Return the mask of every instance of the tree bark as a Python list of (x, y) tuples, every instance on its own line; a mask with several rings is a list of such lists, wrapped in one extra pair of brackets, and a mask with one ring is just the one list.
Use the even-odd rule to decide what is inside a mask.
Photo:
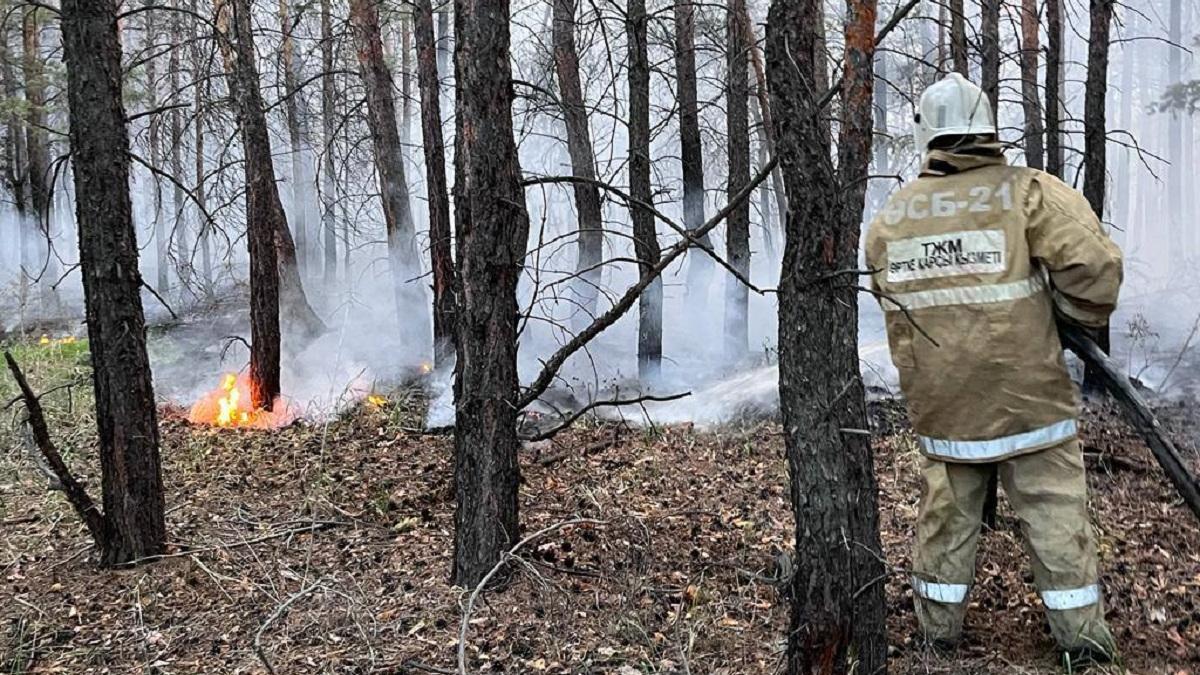
[[(674, 58), (676, 67), (683, 189), (683, 212), (685, 229), (694, 230), (705, 222), (703, 151), (699, 122), (696, 63), (695, 58), (695, 6), (692, 0), (672, 0), (675, 31)], [(689, 258), (686, 292), (690, 298), (694, 295), (702, 300), (706, 297), (713, 264), (705, 254), (694, 254)], [(705, 234), (698, 243), (703, 246), (711, 248), (710, 238)]]
[[(764, 142), (763, 147), (760, 153), (760, 164), (766, 164), (761, 155), (773, 156), (775, 152), (775, 130), (762, 55), (754, 33), (754, 28), (747, 9), (742, 20), (743, 25), (747, 31), (745, 41), (750, 47), (750, 57), (755, 79), (755, 90), (758, 107), (759, 124)], [(777, 170), (771, 175), (772, 183), (771, 190), (774, 194), (777, 209), (780, 220), (787, 213), (786, 192), (783, 183), (782, 172)], [(772, 239), (772, 230), (769, 221), (763, 224), (769, 243)], [(774, 259), (773, 250), (769, 245), (768, 254)], [(765, 218), (768, 209), (763, 208)], [(763, 190), (764, 199), (767, 191)]]
[(779, 299), (780, 396), (796, 526), (797, 567), (791, 586), (792, 607), (787, 654), (788, 673), (878, 673), (886, 670), (885, 614), (872, 453), (866, 433), (864, 391), (858, 367), (856, 285), (841, 272), (855, 268), (870, 146), (875, 7), (873, 0), (848, 0), (843, 107), (838, 170), (829, 162), (830, 148), (819, 123), (818, 96), (811, 86), (817, 65), (820, 0), (772, 0), (767, 23), (768, 74), (778, 127), (779, 155), (789, 193), (789, 212)]
[(412, 94), (411, 90), (412, 72), (412, 20), (409, 13), (402, 13), (400, 19), (401, 45), (400, 73), (401, 79), (401, 143), (406, 148), (411, 142), (411, 129), (412, 123), (411, 106)]
[[(745, 0), (728, 0), (726, 16), (726, 130), (728, 163), (727, 194), (730, 201), (750, 182), (750, 146), (748, 117), (749, 83), (748, 59), (750, 46), (745, 39), (751, 30), (742, 23), (747, 15)], [(728, 273), (725, 277), (724, 337), (725, 357), (732, 363), (744, 358), (748, 350), (748, 312), (749, 292), (745, 284)], [(750, 273), (750, 200), (743, 200), (730, 214), (726, 221), (726, 258), (731, 267), (748, 280)]]
[(335, 105), (336, 91), (334, 76), (334, 41), (332, 30), (331, 0), (321, 0), (320, 9), (321, 39), (321, 103), (322, 107), (323, 153), (322, 223), (324, 238), (323, 252), (324, 266), (323, 274), (325, 286), (330, 287), (336, 280), (337, 268), (336, 201), (337, 181), (334, 162), (336, 123)]
[[(552, 41), (569, 154), (574, 176), (588, 181), (595, 181), (596, 172), (587, 111), (585, 105), (579, 71), (579, 58), (574, 36), (576, 5), (575, 0), (553, 0), (553, 18)], [(573, 187), (578, 218), (577, 261), (574, 300), (582, 311), (571, 312), (576, 317), (574, 323), (586, 325), (596, 316), (600, 288), (603, 247), (603, 227), (599, 189), (594, 183), (576, 182)]]
[(964, 5), (963, 0), (949, 0), (949, 9), (951, 25), (950, 32), (950, 47), (953, 70), (961, 74), (965, 77), (969, 77), (969, 65), (967, 53), (967, 43), (965, 25)]
[[(647, 28), (649, 20), (644, 0), (628, 0), (626, 21), (627, 41), (629, 53), (629, 172), (630, 194), (634, 199), (652, 205), (650, 141), (650, 68), (648, 53)], [(663, 291), (661, 279), (656, 276), (639, 298), (638, 363), (639, 378), (645, 383), (653, 383), (661, 375), (662, 341), (662, 313)], [(631, 211), (635, 253), (638, 261), (640, 278), (645, 279), (662, 258), (654, 215), (644, 209), (633, 207)]]
[[(1103, 222), (1105, 214), (1105, 198), (1107, 174), (1107, 127), (1106, 122), (1107, 84), (1111, 25), (1115, 0), (1090, 0), (1090, 29), (1084, 111), (1084, 178), (1083, 193), (1097, 217)], [(1083, 387), (1085, 392), (1096, 394), (1105, 392), (1104, 375), (1095, 365), (1089, 364), (1085, 371)], [(1110, 352), (1110, 331), (1108, 325), (1096, 331), (1097, 344), (1104, 353)]]
[(276, 242), (277, 232), (287, 227), (277, 189), (255, 58), (249, 0), (217, 0), (217, 23), (226, 47), (225, 57), (229, 92), (234, 101), (245, 157), (247, 237), (250, 261), (251, 343), (250, 365), (251, 403), (254, 408), (271, 408), (280, 393), (280, 274)]
[(1063, 28), (1061, 12), (1061, 0), (1045, 0), (1045, 7), (1047, 18), (1047, 49), (1045, 83), (1046, 96), (1045, 100), (1046, 171), (1060, 178), (1063, 176), (1063, 157), (1061, 129), (1061, 114), (1062, 106), (1061, 85), (1063, 74)]
[(122, 67), (117, 25), (118, 4), (113, 0), (63, 0), (61, 16), (70, 116), (70, 140), (75, 181), (80, 255), (94, 384), (102, 479), (106, 547), (102, 552), (102, 565), (125, 564), (164, 552), (166, 540), (163, 486), (161, 476), (156, 408), (147, 354), (136, 241), (129, 190), (129, 144), (121, 95)]
[(1022, 0), (1021, 11), (1021, 23), (1022, 39), (1020, 55), (1020, 63), (1022, 75), (1022, 98), (1025, 120), (1025, 140), (1024, 144), (1027, 167), (1041, 170), (1044, 166), (1043, 125), (1043, 115), (1038, 86), (1038, 78), (1040, 47), (1039, 33), (1040, 25), (1038, 13), (1037, 0)]
[(431, 329), (428, 323), (427, 301), (420, 285), (421, 267), (415, 243), (415, 233), (401, 143), (397, 128), (392, 76), (385, 62), (376, 0), (350, 0), (350, 20), (356, 43), (361, 76), (366, 90), (368, 117), (382, 198), (390, 265), (402, 339), (405, 344), (423, 346), (430, 342)]
[(455, 291), (456, 281), (452, 251), (453, 241), (446, 172), (440, 101), (440, 84), (437, 62), (437, 49), (431, 0), (414, 0), (414, 33), (417, 51), (418, 86), (421, 96), (421, 113), (429, 221), (430, 254), (433, 283), (433, 325), (435, 366), (440, 367), (452, 361), (455, 345), (455, 318), (456, 314)]
[(1000, 62), (999, 29), (1000, 0), (981, 0), (981, 87), (989, 100), (993, 114), (998, 121), (999, 103), (999, 74)]
[(518, 477), (516, 421), (519, 382), (516, 368), (518, 315), (516, 292), (526, 249), (529, 225), (512, 125), (512, 82), (509, 49), (509, 0), (455, 0), (455, 50), (457, 121), (455, 202), (459, 275), (457, 366), (455, 382), (456, 421), (455, 456), (456, 513), (453, 583), (469, 587), (478, 584), (518, 538)]

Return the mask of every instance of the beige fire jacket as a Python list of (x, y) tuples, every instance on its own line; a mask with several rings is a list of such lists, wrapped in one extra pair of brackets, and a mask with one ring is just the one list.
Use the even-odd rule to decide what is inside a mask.
[(948, 461), (991, 462), (1056, 445), (1076, 436), (1077, 403), (1055, 324), (1055, 310), (1082, 325), (1100, 326), (1115, 308), (1122, 279), (1122, 257), (1081, 195), (1058, 179), (1038, 170), (1007, 166), (998, 146), (978, 146), (960, 155), (932, 150), (919, 177), (896, 193), (870, 226), (865, 253), (885, 316), (891, 354), (921, 448), (927, 456)]

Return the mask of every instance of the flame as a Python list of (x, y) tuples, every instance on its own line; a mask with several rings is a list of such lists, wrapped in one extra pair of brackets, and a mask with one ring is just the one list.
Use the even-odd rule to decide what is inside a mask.
[(192, 406), (188, 418), (190, 422), (226, 428), (234, 427), (265, 428), (275, 428), (284, 426), (296, 418), (296, 414), (280, 398), (271, 410), (260, 409), (255, 410), (250, 407), (250, 382), (248, 376), (228, 373), (222, 377), (220, 388), (205, 395)]
[(47, 345), (51, 342), (50, 338), (46, 335), (42, 335), (40, 339), (39, 340), (39, 344), (43, 345)]
[(428, 362), (421, 362), (420, 369), (422, 374), (430, 374), (433, 370), (433, 365)]
[(376, 394), (372, 394), (367, 397), (367, 401), (371, 404), (377, 407), (383, 407), (387, 403), (387, 399), (383, 396)]
[(73, 336), (68, 335), (68, 336), (61, 338), (52, 338), (45, 334), (44, 334), (38, 339), (38, 344), (43, 346), (50, 345), (68, 345), (73, 344), (78, 340)]

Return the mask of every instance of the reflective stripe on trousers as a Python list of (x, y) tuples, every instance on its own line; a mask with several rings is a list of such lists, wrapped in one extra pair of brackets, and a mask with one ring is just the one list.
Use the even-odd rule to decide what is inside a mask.
[(911, 580), (914, 592), (922, 598), (948, 604), (958, 604), (964, 602), (969, 589), (969, 584), (952, 584), (928, 582), (914, 576)]
[(1048, 610), (1072, 610), (1096, 604), (1100, 601), (1100, 588), (1097, 583), (1079, 588), (1041, 591), (1041, 595), (1045, 606)]
[(925, 436), (918, 436), (920, 446), (926, 454), (934, 457), (961, 460), (991, 460), (1000, 459), (1030, 448), (1060, 443), (1069, 440), (1077, 435), (1076, 419), (1072, 418), (1037, 429), (1021, 433), (989, 440), (965, 441), (938, 439)]

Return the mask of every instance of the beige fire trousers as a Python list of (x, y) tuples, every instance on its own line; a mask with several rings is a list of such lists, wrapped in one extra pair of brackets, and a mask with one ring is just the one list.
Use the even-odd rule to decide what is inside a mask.
[(1087, 490), (1082, 453), (1078, 441), (1073, 439), (1058, 446), (988, 464), (951, 463), (925, 458), (920, 459), (924, 484), (916, 530), (913, 583), (916, 612), (927, 639), (951, 642), (960, 639), (970, 586), (974, 580), (975, 560), (987, 485), (992, 467), (997, 467), (1002, 487), (1020, 522), (1023, 537), (1032, 562), (1035, 581), (1047, 613), (1053, 634), (1061, 649), (1100, 648), (1112, 654), (1113, 639), (1106, 624), (1098, 578), (1096, 547), (1087, 511)]

